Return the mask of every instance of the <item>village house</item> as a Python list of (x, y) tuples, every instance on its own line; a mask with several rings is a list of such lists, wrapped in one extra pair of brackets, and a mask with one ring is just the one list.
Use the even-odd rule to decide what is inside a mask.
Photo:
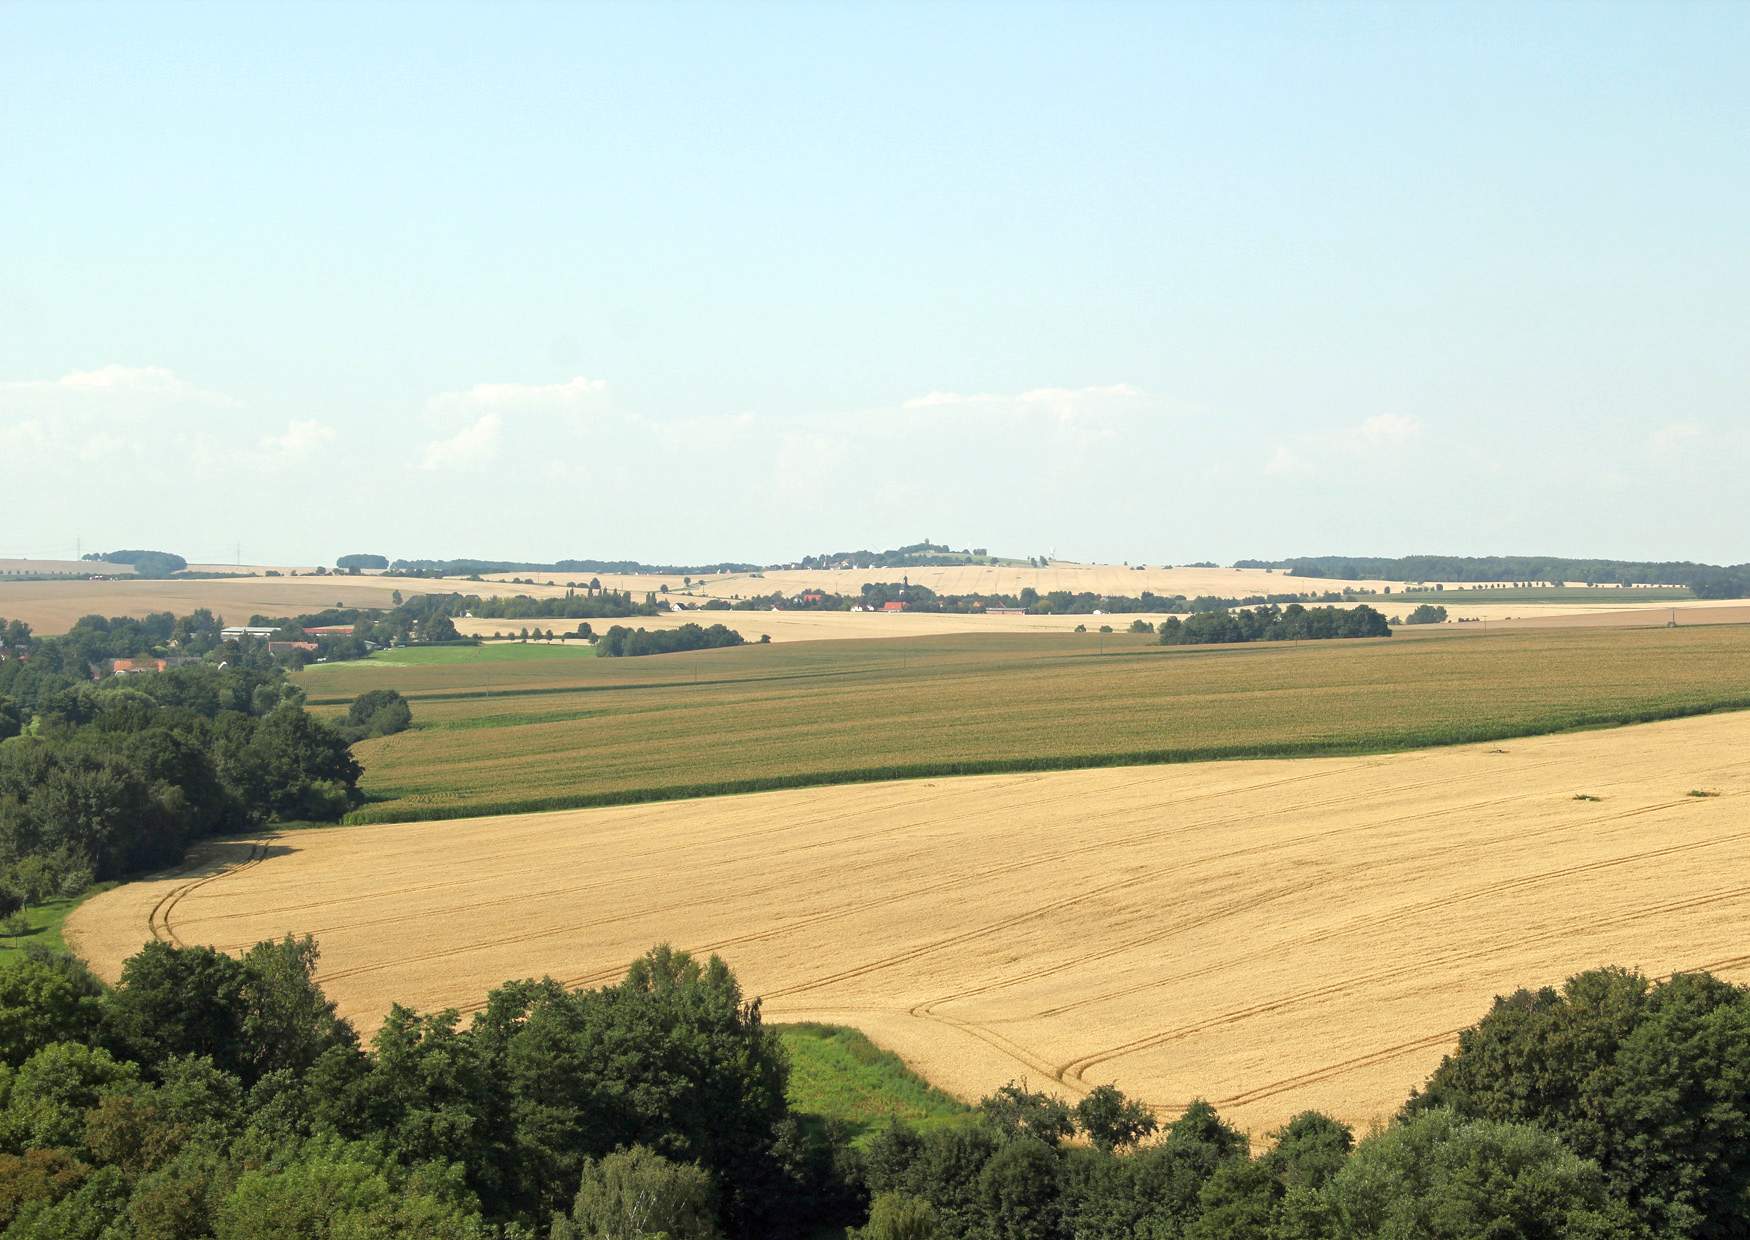
[(129, 658), (112, 658), (102, 664), (97, 674), (99, 678), (103, 676), (124, 676), (148, 672), (160, 672), (201, 662), (199, 658), (191, 656), (138, 656)]

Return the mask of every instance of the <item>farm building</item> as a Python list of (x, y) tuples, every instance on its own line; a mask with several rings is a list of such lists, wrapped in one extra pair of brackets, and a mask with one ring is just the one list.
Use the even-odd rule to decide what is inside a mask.
[(200, 662), (198, 658), (187, 656), (177, 656), (157, 657), (144, 656), (140, 657), (110, 659), (104, 664), (100, 675), (123, 676), (148, 672), (160, 672)]
[(985, 607), (985, 615), (1026, 615), (1026, 609), (1022, 607), (998, 606)]
[(882, 607), (882, 612), (901, 612), (909, 610), (909, 603), (895, 600), (884, 603)]
[(306, 636), (311, 638), (352, 636), (354, 632), (354, 625), (326, 625), (324, 626), (305, 626), (302, 631)]
[(235, 641), (247, 638), (264, 639), (269, 638), (275, 633), (279, 631), (277, 627), (269, 626), (230, 626), (221, 630), (221, 639), (227, 641)]
[(313, 653), (319, 649), (317, 643), (310, 641), (268, 641), (268, 650), (271, 655), (289, 654), (295, 651), (301, 651)]

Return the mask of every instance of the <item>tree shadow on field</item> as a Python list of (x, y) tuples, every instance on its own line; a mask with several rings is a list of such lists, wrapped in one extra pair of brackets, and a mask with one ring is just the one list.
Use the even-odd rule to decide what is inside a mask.
[(188, 878), (199, 878), (216, 875), (245, 865), (274, 857), (288, 855), (298, 850), (289, 844), (256, 838), (210, 840), (200, 843), (192, 850), (182, 866), (169, 876)]

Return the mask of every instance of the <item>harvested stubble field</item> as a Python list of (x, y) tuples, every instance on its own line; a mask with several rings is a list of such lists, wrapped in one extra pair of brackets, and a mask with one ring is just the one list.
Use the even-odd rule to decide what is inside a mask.
[(406, 667), (365, 662), (312, 667), (300, 677), (314, 705), (335, 713), (366, 688), (397, 687), (413, 701), (414, 729), (357, 746), (371, 797), (358, 822), (535, 810), (767, 788), (918, 776), (1246, 757), (1372, 752), (1659, 718), (1750, 704), (1750, 627), (1709, 628), (1557, 631), (1476, 636), (1451, 629), (1415, 638), (1163, 648), (1126, 634), (1094, 634), (798, 643), (629, 659), (580, 659), (556, 648), (552, 658)]
[(334, 607), (390, 607), (396, 589), (410, 595), (449, 590), (426, 581), (378, 576), (298, 576), (203, 579), (138, 579), (99, 581), (7, 581), (0, 577), (0, 616), (24, 620), (42, 635), (62, 634), (84, 615), (139, 616), (166, 611), (182, 616), (205, 607), (230, 624), (246, 623), (252, 615), (289, 616)]
[[(994, 615), (918, 612), (890, 613), (811, 610), (771, 611), (718, 611), (694, 610), (620, 619), (590, 620), (591, 628), (599, 632), (614, 624), (653, 630), (678, 628), (688, 623), (702, 625), (721, 624), (741, 634), (746, 641), (757, 642), (764, 636), (775, 642), (917, 637), (968, 634), (1006, 635), (1073, 632), (1079, 625), (1096, 632), (1102, 624), (1122, 632), (1137, 618), (1157, 625), (1167, 613), (1123, 614)], [(463, 618), (454, 622), (463, 636), (491, 639), (496, 636), (515, 637), (525, 626), (574, 633), (579, 621), (571, 619), (497, 619)]]
[(1618, 729), (1391, 755), (1124, 768), (865, 785), (448, 823), (338, 828), (216, 846), (190, 871), (113, 890), (80, 906), (66, 937), (108, 978), (149, 935), (234, 949), (289, 932), (320, 939), (322, 985), (368, 1033), (392, 1002), (471, 1011), (499, 980), (545, 973), (580, 987), (610, 981), (655, 941), (724, 956), (771, 1018), (855, 1024), (942, 1087), (971, 1098), (1017, 1075), (1073, 1092), (1109, 1080), (1169, 1112), (1199, 1094), (1257, 1133), (1310, 1106), (1361, 1125), (1391, 1112), (1497, 993), (1611, 963), (1655, 974), (1705, 967), (1736, 980), (1750, 976), (1750, 715), (1726, 714)]

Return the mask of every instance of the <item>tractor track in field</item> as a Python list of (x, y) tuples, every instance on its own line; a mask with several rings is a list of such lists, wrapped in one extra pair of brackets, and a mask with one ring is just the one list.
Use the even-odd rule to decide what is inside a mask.
[(1052, 1074), (1059, 1081), (1085, 1086), (1087, 1072), (1098, 1065), (1217, 1028), (1268, 1015), (1274, 1015), (1303, 1005), (1426, 971), (1484, 959), (1498, 952), (1503, 938), (1517, 945), (1573, 938), (1575, 930), (1582, 925), (1595, 930), (1733, 900), (1750, 899), (1750, 886), (1743, 886), (1638, 909), (1606, 919), (1584, 918), (1567, 921), (1530, 936), (1510, 931), (1487, 946), (1463, 949), (1406, 965), (1398, 965), (1332, 981), (1169, 1028), (1060, 1063)]
[(172, 929), (171, 916), (180, 901), (194, 891), (218, 880), (252, 868), (267, 858), (270, 845), (277, 836), (269, 835), (251, 843), (250, 853), (243, 861), (210, 874), (176, 886), (157, 901), (148, 916), (148, 927), (154, 939), (180, 947), (188, 945)]

